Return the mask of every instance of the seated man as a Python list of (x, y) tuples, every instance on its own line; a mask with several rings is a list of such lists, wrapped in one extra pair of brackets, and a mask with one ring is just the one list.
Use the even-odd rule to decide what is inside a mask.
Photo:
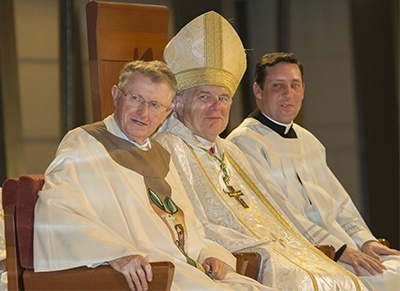
[[(304, 95), (303, 67), (293, 53), (271, 53), (263, 56), (257, 63), (253, 88), (258, 108), (227, 137), (244, 152), (251, 162), (258, 180), (264, 185), (279, 184), (280, 191), (269, 192), (275, 201), (309, 241), (314, 244), (331, 244), (338, 250), (343, 251), (342, 255), (337, 257), (342, 264), (360, 277), (366, 286), (376, 290), (400, 290), (400, 252), (381, 245), (371, 233), (348, 194), (327, 166), (324, 147), (311, 133), (293, 122), (300, 109)], [(376, 276), (371, 277), (369, 273)]]
[(218, 137), (227, 125), (233, 96), (246, 68), (246, 58), (243, 46), (238, 35), (227, 21), (215, 12), (209, 12), (189, 22), (170, 42), (164, 52), (164, 59), (176, 75), (178, 82), (178, 95), (175, 100), (174, 114), (167, 119), (155, 137), (171, 154), (196, 213), (203, 224), (207, 237), (215, 241), (232, 251), (256, 251), (261, 253), (263, 259), (262, 270), (259, 275), (259, 281), (268, 286), (282, 290), (359, 290), (363, 287), (354, 275), (340, 267), (305, 240), (299, 232), (295, 230), (254, 177), (250, 166), (238, 148), (231, 143)]
[(40, 192), (35, 211), (34, 254), (34, 271), (52, 271), (84, 266), (94, 266), (107, 262), (115, 269), (124, 274), (130, 288), (136, 290), (147, 290), (148, 284), (152, 279), (151, 261), (172, 261), (175, 266), (174, 289), (222, 290), (241, 289), (267, 289), (256, 281), (233, 272), (236, 260), (231, 253), (217, 244), (206, 239), (203, 228), (195, 217), (190, 203), (167, 151), (149, 137), (172, 110), (171, 102), (176, 93), (176, 79), (165, 64), (157, 61), (150, 62), (134, 61), (126, 65), (121, 72), (119, 85), (111, 87), (115, 108), (114, 114), (99, 122), (74, 129), (65, 136), (58, 149), (56, 157), (45, 173), (45, 184)]

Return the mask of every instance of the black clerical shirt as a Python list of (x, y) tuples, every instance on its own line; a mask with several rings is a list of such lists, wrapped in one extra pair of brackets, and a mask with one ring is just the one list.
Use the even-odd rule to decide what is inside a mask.
[(262, 112), (258, 109), (256, 109), (248, 116), (254, 118), (262, 123), (276, 132), (281, 136), (284, 138), (297, 138), (296, 132), (294, 130), (292, 125), (287, 133), (285, 134), (286, 127), (285, 127), (274, 122), (268, 118), (264, 116)]

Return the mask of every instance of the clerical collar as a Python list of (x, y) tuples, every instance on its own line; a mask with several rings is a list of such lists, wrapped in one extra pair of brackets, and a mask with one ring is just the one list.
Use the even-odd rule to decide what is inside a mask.
[(123, 133), (124, 138), (128, 141), (133, 144), (137, 147), (142, 150), (147, 151), (151, 149), (151, 143), (149, 138), (146, 139), (143, 145), (138, 144), (138, 143), (131, 140)]
[(293, 126), (293, 121), (289, 124), (285, 124), (277, 122), (261, 112), (259, 109), (256, 109), (248, 116), (256, 119), (279, 134), (281, 136), (285, 138), (297, 138), (296, 132), (294, 131)]
[(107, 121), (109, 117), (110, 119), (110, 125), (112, 129), (111, 131), (114, 132), (115, 135), (128, 141), (140, 149), (146, 151), (150, 150), (152, 146), (149, 138), (146, 139), (144, 144), (142, 145), (139, 144), (129, 139), (122, 131), (119, 127), (115, 119), (115, 117), (113, 113), (112, 115), (106, 118)]

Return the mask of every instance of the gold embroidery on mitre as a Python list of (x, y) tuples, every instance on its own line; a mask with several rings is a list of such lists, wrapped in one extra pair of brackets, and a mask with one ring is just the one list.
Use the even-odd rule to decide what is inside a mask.
[(215, 84), (216, 80), (218, 80), (218, 84), (227, 88), (231, 93), (236, 91), (239, 81), (229, 72), (221, 69), (211, 68), (195, 68), (187, 70), (181, 72), (176, 74), (176, 78), (179, 84), (179, 90), (185, 90), (199, 85), (200, 84)]
[(167, 45), (164, 51), (164, 59), (167, 64), (176, 77), (178, 82), (178, 90), (180, 91), (203, 85), (217, 85), (226, 87), (233, 96), (246, 69), (246, 56), (244, 48), (240, 38), (230, 23), (220, 15), (214, 11), (210, 11), (201, 15), (194, 19), (182, 28), (171, 40)]
[(222, 33), (222, 18), (218, 16), (219, 15), (214, 13), (205, 14), (204, 21), (204, 25), (206, 33), (205, 36), (205, 42), (204, 46), (205, 52), (204, 51), (206, 67), (213, 68), (222, 68), (224, 55), (222, 53), (223, 42)]

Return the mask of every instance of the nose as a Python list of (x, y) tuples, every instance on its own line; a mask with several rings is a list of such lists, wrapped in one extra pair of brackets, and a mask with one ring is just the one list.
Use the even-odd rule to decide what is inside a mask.
[(283, 93), (283, 97), (288, 98), (292, 98), (293, 96), (293, 90), (290, 86), (286, 86), (288, 87), (285, 87), (285, 89)]
[(138, 114), (142, 115), (140, 116), (148, 115), (149, 113), (149, 105), (146, 101), (145, 103), (142, 103), (137, 109)]
[(223, 105), (221, 101), (217, 98), (214, 98), (211, 103), (211, 104), (210, 108), (216, 110), (220, 109)]

